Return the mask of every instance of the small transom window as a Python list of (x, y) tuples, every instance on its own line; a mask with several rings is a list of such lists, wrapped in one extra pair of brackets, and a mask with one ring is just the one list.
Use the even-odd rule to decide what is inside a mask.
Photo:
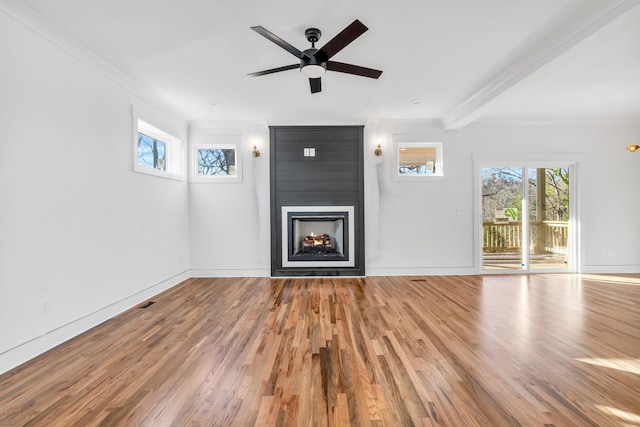
[(194, 144), (192, 150), (192, 173), (191, 180), (194, 182), (239, 182), (242, 180), (241, 169), (241, 156), (237, 148), (236, 144)]
[(134, 143), (134, 170), (138, 172), (180, 180), (182, 179), (182, 144), (180, 140), (148, 123), (138, 119), (136, 133)]
[(404, 179), (432, 177), (443, 177), (442, 143), (404, 142), (398, 142), (394, 144), (394, 177), (404, 180)]

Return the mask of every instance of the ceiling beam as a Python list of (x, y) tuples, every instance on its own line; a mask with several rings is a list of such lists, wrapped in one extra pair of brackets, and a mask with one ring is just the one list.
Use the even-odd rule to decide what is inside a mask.
[(442, 124), (445, 129), (452, 130), (459, 129), (480, 118), (493, 102), (509, 89), (534, 73), (543, 66), (561, 55), (594, 33), (598, 31), (634, 7), (640, 4), (640, 0), (597, 0), (590, 8), (584, 7), (578, 15), (573, 15), (569, 21), (562, 22), (546, 34), (529, 49), (509, 63), (490, 78), (462, 102), (446, 113), (442, 119)]

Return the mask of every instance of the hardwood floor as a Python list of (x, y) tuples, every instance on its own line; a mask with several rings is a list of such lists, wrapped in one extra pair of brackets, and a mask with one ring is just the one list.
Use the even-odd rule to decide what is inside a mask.
[(191, 279), (156, 297), (148, 308), (134, 308), (0, 377), (0, 426), (348, 426), (640, 426), (640, 275), (604, 276), (536, 275), (532, 276), (454, 276), (288, 279), (246, 278)]

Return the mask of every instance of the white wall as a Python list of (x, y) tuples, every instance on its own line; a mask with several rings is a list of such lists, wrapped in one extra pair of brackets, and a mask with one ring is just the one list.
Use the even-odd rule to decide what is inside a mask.
[[(470, 154), (454, 140), (437, 123), (413, 121), (376, 121), (365, 128), (365, 203), (367, 207), (365, 220), (366, 238), (367, 275), (387, 274), (392, 275), (421, 274), (474, 273), (473, 244), (473, 172)], [(393, 135), (402, 135), (403, 141), (428, 142), (443, 142), (444, 164), (444, 178), (426, 182), (398, 182), (392, 179)], [(375, 147), (380, 142), (384, 154), (378, 158), (374, 154)], [(458, 209), (466, 210), (467, 215), (457, 216)]]
[[(640, 124), (631, 122), (543, 124), (478, 122), (458, 131), (444, 131), (433, 122), (403, 121), (376, 121), (367, 126), (365, 155), (366, 185), (367, 275), (390, 274), (451, 274), (479, 272), (474, 208), (479, 206), (474, 204), (474, 157), (525, 159), (534, 158), (563, 159), (574, 158), (577, 162), (579, 175), (571, 180), (577, 193), (577, 206), (580, 223), (580, 253), (579, 272), (640, 272), (640, 224), (632, 219), (640, 209), (637, 185), (640, 180), (640, 157), (625, 152), (626, 145), (640, 140)], [(399, 183), (391, 179), (392, 145), (393, 134), (407, 134), (428, 142), (439, 141), (444, 143), (444, 180), (425, 183)], [(379, 158), (372, 154), (378, 141), (382, 144), (383, 156)], [(607, 256), (610, 248), (614, 256)]]
[[(555, 160), (573, 159), (577, 164), (577, 176), (572, 177), (580, 223), (580, 259), (577, 266), (580, 272), (640, 272), (640, 224), (632, 220), (634, 213), (640, 211), (640, 200), (636, 187), (640, 179), (640, 156), (626, 153), (626, 144), (640, 140), (640, 124), (631, 122), (573, 123), (513, 123), (479, 122), (458, 131), (444, 131), (438, 123), (428, 121), (376, 120), (365, 125), (365, 183), (366, 275), (447, 274), (472, 274), (480, 272), (479, 251), (474, 213), (474, 186), (478, 183), (474, 173), (474, 157), (522, 159), (541, 158)], [(191, 142), (225, 142), (225, 135), (240, 135), (244, 142), (245, 174), (242, 184), (190, 184), (191, 246), (191, 265), (194, 275), (207, 276), (244, 275), (268, 275), (270, 258), (269, 233), (269, 195), (268, 135), (246, 126), (201, 124), (192, 128)], [(434, 182), (399, 182), (392, 180), (392, 135), (403, 135), (404, 140), (411, 139), (443, 143), (445, 178)], [(251, 140), (257, 134), (264, 155), (256, 160), (249, 156)], [(379, 141), (384, 154), (377, 158), (373, 152)], [(256, 236), (259, 242), (256, 246), (247, 246), (245, 241), (255, 241)], [(614, 256), (607, 256), (610, 248)]]
[[(189, 144), (226, 143), (239, 141), (239, 150), (243, 158), (242, 182), (212, 183), (189, 183), (189, 192), (191, 272), (193, 276), (205, 277), (220, 276), (270, 276), (270, 231), (269, 164), (268, 127), (262, 122), (217, 123), (192, 123), (189, 130)], [(260, 157), (254, 157), (250, 154), (255, 143), (261, 152)]]
[(188, 276), (189, 261), (188, 232), (188, 183), (134, 173), (132, 169), (132, 107), (149, 121), (186, 141), (186, 127), (183, 122), (167, 117), (112, 81), (26, 27), (0, 13), (0, 167), (0, 373), (174, 284)]

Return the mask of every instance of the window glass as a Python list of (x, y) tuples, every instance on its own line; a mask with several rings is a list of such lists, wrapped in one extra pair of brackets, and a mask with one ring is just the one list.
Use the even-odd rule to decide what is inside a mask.
[(393, 147), (393, 179), (400, 181), (416, 181), (428, 179), (440, 179), (444, 176), (443, 169), (443, 160), (442, 143), (438, 142), (398, 142), (394, 141)]
[(237, 176), (236, 159), (236, 150), (229, 148), (201, 148), (197, 150), (198, 159), (197, 162), (199, 176)]
[(164, 171), (166, 171), (166, 143), (156, 139), (148, 135), (138, 132), (138, 164), (144, 166)]
[(436, 173), (436, 147), (403, 147), (399, 149), (399, 167), (398, 174), (417, 175), (431, 175)]
[[(242, 154), (239, 148), (239, 144), (233, 143), (199, 143), (191, 145), (191, 158), (190, 163), (191, 167), (190, 178), (190, 182), (203, 183), (242, 182)], [(231, 135), (228, 139), (234, 139)]]

